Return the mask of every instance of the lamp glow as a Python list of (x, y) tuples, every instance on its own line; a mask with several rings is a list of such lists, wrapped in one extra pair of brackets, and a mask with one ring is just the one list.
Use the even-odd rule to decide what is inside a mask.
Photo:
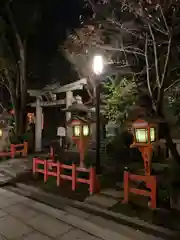
[(144, 128), (140, 129), (141, 128), (139, 128), (135, 129), (136, 142), (137, 141), (139, 143), (147, 143), (148, 141), (148, 130)]
[(83, 136), (89, 136), (89, 131), (90, 133), (89, 129), (89, 126), (88, 125), (84, 125), (83, 128)]
[(0, 129), (0, 137), (4, 136), (3, 135), (3, 131), (4, 130)]
[(103, 61), (103, 57), (99, 55), (95, 56), (94, 55), (93, 64), (93, 70), (96, 75), (98, 75), (102, 74), (104, 66)]
[(73, 134), (75, 137), (79, 137), (80, 135), (80, 128), (82, 127), (78, 126), (74, 126), (73, 128), (74, 132), (73, 130)]
[(155, 128), (150, 128), (150, 138), (151, 142), (154, 142), (156, 139)]

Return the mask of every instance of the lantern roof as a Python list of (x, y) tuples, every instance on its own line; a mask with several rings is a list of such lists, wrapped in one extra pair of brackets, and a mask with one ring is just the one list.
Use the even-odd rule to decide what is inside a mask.
[(68, 122), (67, 120), (67, 124), (71, 124), (73, 120), (77, 120), (81, 121), (85, 123), (91, 123), (95, 121), (91, 118), (89, 117), (83, 117), (76, 115), (77, 116), (73, 116)]
[(75, 113), (79, 113), (77, 112), (82, 113), (86, 113), (90, 112), (90, 109), (82, 103), (73, 103), (72, 105), (65, 109), (63, 109), (63, 111), (68, 112)]

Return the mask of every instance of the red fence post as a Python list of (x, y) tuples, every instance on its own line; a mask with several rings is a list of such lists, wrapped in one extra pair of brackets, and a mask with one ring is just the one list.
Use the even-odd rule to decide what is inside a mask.
[(11, 144), (10, 148), (10, 152), (11, 158), (14, 158), (15, 156), (15, 145), (13, 144)]
[(33, 174), (37, 173), (36, 172), (36, 158), (33, 158)]
[(123, 202), (126, 203), (128, 203), (129, 199), (129, 172), (128, 171), (124, 171), (124, 198)]
[(93, 194), (95, 192), (95, 188), (96, 176), (95, 168), (91, 167), (90, 169), (89, 176), (89, 190), (90, 194)]
[(151, 208), (154, 209), (157, 207), (157, 201), (156, 200), (157, 196), (156, 181), (156, 177), (155, 176), (151, 176), (152, 180), (151, 178)]
[(44, 160), (44, 182), (47, 182), (48, 176), (48, 166), (49, 168), (48, 164), (48, 160)]
[(23, 157), (27, 157), (28, 153), (28, 142), (24, 142), (24, 144), (22, 154)]
[(61, 163), (59, 162), (57, 162), (57, 186), (60, 186), (60, 177), (61, 167)]
[(72, 190), (75, 191), (76, 187), (76, 165), (74, 164), (72, 164)]

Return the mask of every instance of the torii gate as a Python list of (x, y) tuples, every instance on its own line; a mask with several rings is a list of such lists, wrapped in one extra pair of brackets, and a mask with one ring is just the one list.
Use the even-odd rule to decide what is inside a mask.
[[(67, 108), (72, 104), (74, 99), (73, 95), (73, 91), (76, 90), (82, 90), (85, 85), (87, 85), (87, 80), (88, 79), (84, 78), (80, 80), (66, 85), (64, 85), (61, 87), (57, 87), (57, 85), (54, 89), (52, 84), (49, 88), (45, 88), (41, 90), (28, 90), (29, 95), (35, 97), (36, 97), (36, 101), (30, 104), (31, 107), (35, 107), (36, 109), (36, 114), (35, 133), (35, 151), (39, 153), (42, 149), (42, 115), (43, 111), (42, 108), (45, 107), (55, 106), (62, 105), (66, 105), (66, 109)], [(50, 101), (42, 101), (42, 96), (49, 92), (56, 94), (66, 92), (66, 97), (65, 99)], [(69, 121), (71, 118), (71, 113), (67, 112), (66, 115), (66, 121)]]

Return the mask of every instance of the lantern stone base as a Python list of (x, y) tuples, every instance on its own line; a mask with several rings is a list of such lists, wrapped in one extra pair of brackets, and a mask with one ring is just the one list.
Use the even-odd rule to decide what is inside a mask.
[(10, 146), (10, 132), (8, 128), (4, 128), (3, 130), (2, 128), (3, 133), (2, 137), (0, 139), (0, 152), (2, 152), (7, 151)]

